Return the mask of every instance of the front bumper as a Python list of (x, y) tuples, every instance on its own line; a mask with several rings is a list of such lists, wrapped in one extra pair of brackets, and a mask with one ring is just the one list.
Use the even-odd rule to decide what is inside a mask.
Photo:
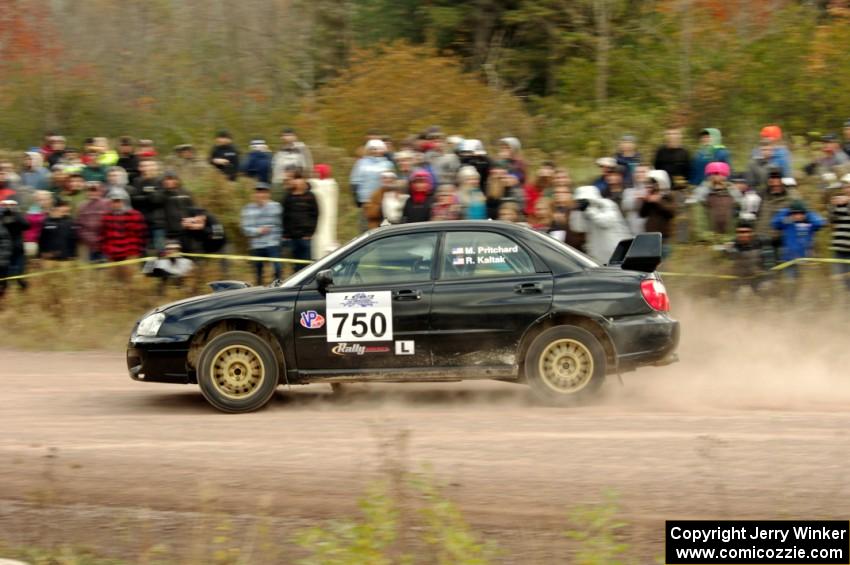
[(187, 360), (189, 349), (190, 336), (144, 337), (132, 336), (127, 347), (126, 357), (129, 374), (132, 380), (184, 384), (196, 382), (194, 374), (188, 367)]
[(655, 312), (650, 314), (625, 317), (612, 321), (608, 329), (616, 350), (617, 364), (617, 370), (631, 370), (644, 365), (664, 365), (676, 362), (678, 358), (675, 352), (680, 338), (680, 323), (665, 313)]

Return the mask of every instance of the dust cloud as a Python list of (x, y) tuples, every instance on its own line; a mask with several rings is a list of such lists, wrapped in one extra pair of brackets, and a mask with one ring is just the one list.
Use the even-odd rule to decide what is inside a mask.
[(741, 306), (707, 301), (683, 301), (674, 304), (674, 315), (683, 324), (678, 363), (662, 368), (649, 367), (623, 375), (625, 386), (620, 386), (615, 375), (606, 385), (601, 403), (606, 406), (680, 410), (725, 409), (806, 410), (846, 410), (850, 404), (850, 343), (845, 307), (837, 307), (827, 313), (808, 311), (801, 306), (781, 307), (766, 304)]
[(577, 406), (549, 408), (534, 400), (526, 386), (485, 380), (479, 381), (390, 384), (346, 384), (344, 394), (332, 395), (326, 384), (295, 389), (293, 394), (280, 394), (288, 409), (327, 410), (428, 410), (436, 406), (465, 410), (474, 405), (523, 410), (597, 411), (604, 415), (625, 412), (662, 412), (701, 413), (732, 410), (807, 411), (842, 411), (850, 408), (850, 339), (845, 314), (847, 306), (837, 306), (826, 312), (815, 312), (798, 303), (786, 305), (770, 302), (725, 303), (718, 300), (677, 298), (674, 302), (673, 316), (681, 322), (682, 332), (678, 352), (680, 361), (667, 367), (646, 367), (622, 375), (622, 385), (616, 375), (610, 375), (598, 395)]

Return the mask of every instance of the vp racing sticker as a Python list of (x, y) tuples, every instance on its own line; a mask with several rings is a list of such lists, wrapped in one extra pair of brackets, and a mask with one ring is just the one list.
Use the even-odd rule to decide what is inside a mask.
[(301, 313), (300, 318), (300, 325), (307, 329), (321, 329), (325, 324), (325, 318), (320, 314), (314, 310), (310, 310)]

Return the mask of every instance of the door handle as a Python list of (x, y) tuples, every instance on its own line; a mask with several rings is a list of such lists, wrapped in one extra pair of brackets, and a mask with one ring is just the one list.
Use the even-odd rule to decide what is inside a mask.
[(514, 292), (520, 294), (540, 294), (543, 292), (543, 288), (542, 284), (538, 283), (519, 283), (514, 288)]
[(421, 290), (405, 289), (404, 290), (393, 291), (393, 299), (399, 301), (415, 301), (421, 299)]

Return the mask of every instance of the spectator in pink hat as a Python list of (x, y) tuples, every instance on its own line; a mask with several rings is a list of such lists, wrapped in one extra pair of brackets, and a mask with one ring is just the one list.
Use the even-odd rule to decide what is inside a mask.
[(695, 221), (697, 225), (697, 232), (702, 240), (724, 243), (727, 236), (731, 236), (735, 223), (737, 207), (741, 197), (739, 192), (728, 180), (730, 173), (730, 166), (724, 162), (711, 162), (705, 168), (705, 180), (694, 193), (695, 202), (702, 208), (701, 213), (695, 214)]

